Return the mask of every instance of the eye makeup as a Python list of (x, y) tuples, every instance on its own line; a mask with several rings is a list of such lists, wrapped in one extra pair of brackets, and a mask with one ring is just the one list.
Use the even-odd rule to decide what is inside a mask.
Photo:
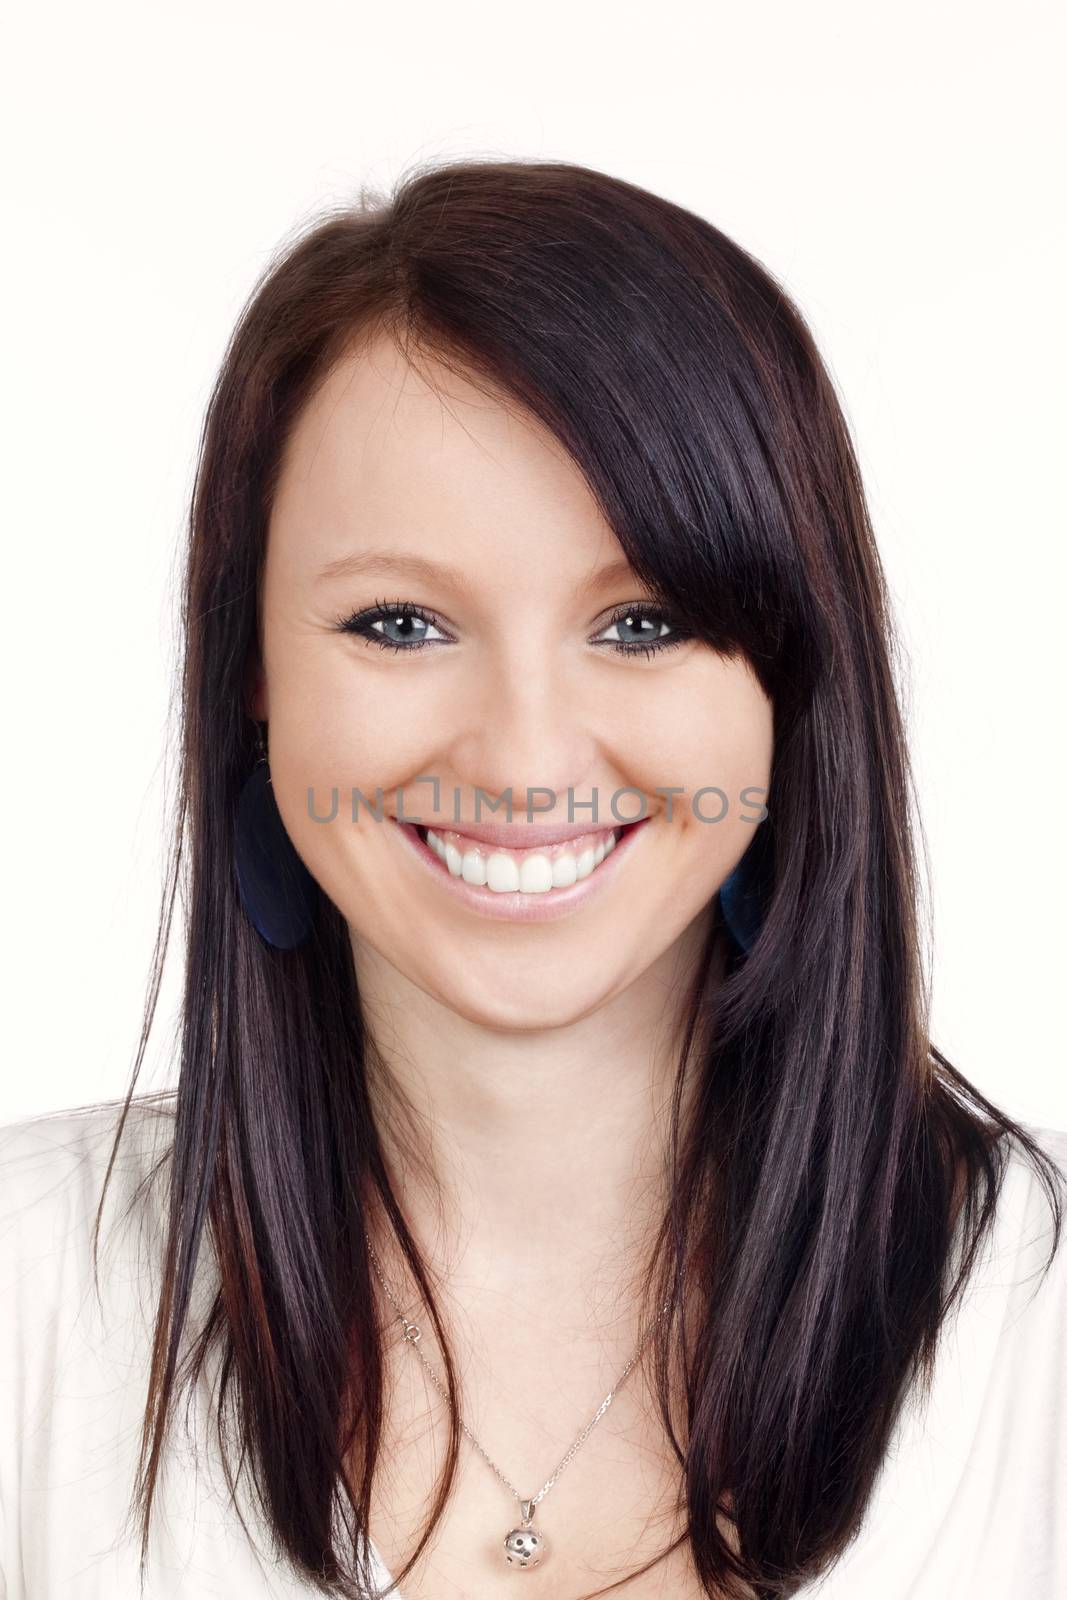
[[(424, 623), (436, 631), (443, 631), (444, 626), (431, 611), (407, 601), (375, 601), (373, 607), (338, 618), (334, 625), (337, 630), (361, 638), (364, 642), (400, 653), (409, 653), (446, 641), (417, 637), (397, 640), (380, 631), (389, 625), (405, 625), (413, 621)], [(693, 637), (690, 633), (674, 625), (665, 609), (648, 602), (617, 607), (602, 631), (623, 626), (639, 628), (647, 623), (655, 628), (666, 625), (672, 631), (665, 637), (630, 640), (609, 640), (604, 642), (618, 654), (651, 658)]]

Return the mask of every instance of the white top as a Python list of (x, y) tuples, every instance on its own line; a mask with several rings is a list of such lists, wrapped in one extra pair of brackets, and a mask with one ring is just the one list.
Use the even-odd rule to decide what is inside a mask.
[[(101, 1235), (99, 1300), (92, 1285), (90, 1236), (117, 1115), (116, 1106), (29, 1118), (0, 1129), (0, 1600), (134, 1600), (139, 1594), (138, 1541), (126, 1525), (144, 1405), (166, 1185), (153, 1183), (121, 1230), (111, 1226), (174, 1127), (172, 1111), (138, 1100), (132, 1106), (109, 1189)], [(1067, 1232), (1048, 1277), (1037, 1277), (1052, 1235), (1049, 1207), (1030, 1165), (1012, 1153), (993, 1234), (982, 1252), (977, 1276), (944, 1331), (930, 1408), (906, 1404), (861, 1532), (834, 1572), (802, 1593), (830, 1600), (1006, 1600), (1006, 1596), (1067, 1596)], [(144, 1591), (147, 1600), (310, 1596), (314, 1591), (271, 1556), (270, 1538), (246, 1493), (241, 1504), (252, 1538), (229, 1507), (202, 1377), (194, 1413), (196, 1445), (177, 1423), (154, 1512)], [(1067, 1133), (1026, 1126), (1066, 1172)], [(378, 1582), (384, 1589), (391, 1578), (375, 1552)]]

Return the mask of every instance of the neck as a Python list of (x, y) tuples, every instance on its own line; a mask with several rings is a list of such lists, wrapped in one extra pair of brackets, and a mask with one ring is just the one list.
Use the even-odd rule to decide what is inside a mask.
[[(600, 1325), (629, 1321), (667, 1200), (670, 1106), (678, 1066), (685, 1006), (707, 934), (707, 921), (699, 917), (676, 944), (621, 993), (565, 1027), (504, 1031), (455, 1014), (412, 984), (368, 946), (354, 945), (357, 977), (371, 1044), (370, 1092), (391, 1184), (436, 1284), (472, 1314), (489, 1313), (506, 1298), (508, 1314), (551, 1324), (555, 1338), (588, 1334), (592, 1305)], [(371, 1224), (371, 1236), (392, 1290), (406, 1307), (412, 1299), (412, 1279), (380, 1217)], [(723, 941), (715, 941), (711, 983), (721, 982)], [(684, 1138), (689, 1086), (681, 1109)]]

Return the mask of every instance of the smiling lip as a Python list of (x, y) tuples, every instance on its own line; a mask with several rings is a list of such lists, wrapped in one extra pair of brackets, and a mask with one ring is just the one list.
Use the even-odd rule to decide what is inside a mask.
[(447, 866), (423, 840), (416, 825), (390, 817), (416, 857), (459, 902), (490, 919), (510, 921), (545, 922), (572, 915), (605, 890), (637, 844), (650, 818), (627, 825), (619, 825), (621, 831), (615, 847), (589, 875), (570, 886), (541, 893), (498, 893), (484, 886), (470, 884), (460, 876), (453, 876)]
[(606, 834), (626, 824), (615, 822), (604, 824), (590, 822), (571, 824), (517, 824), (467, 823), (448, 820), (440, 823), (409, 824), (413, 826), (428, 826), (439, 835), (451, 832), (458, 833), (474, 841), (506, 849), (519, 850), (543, 848), (593, 834)]

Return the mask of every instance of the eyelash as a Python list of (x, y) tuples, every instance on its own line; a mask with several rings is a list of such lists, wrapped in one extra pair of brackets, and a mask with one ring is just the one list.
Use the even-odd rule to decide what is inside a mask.
[[(375, 601), (372, 608), (336, 619), (337, 630), (350, 633), (374, 645), (400, 653), (410, 653), (432, 645), (438, 641), (421, 640), (399, 643), (372, 631), (374, 622), (401, 617), (417, 617), (438, 628), (444, 627), (432, 612), (407, 601)], [(633, 605), (619, 607), (603, 627), (609, 628), (626, 619), (638, 621), (654, 618), (667, 623), (675, 629), (668, 637), (644, 643), (620, 641), (607, 641), (617, 654), (650, 658), (682, 642), (692, 636), (671, 623), (668, 611), (648, 603), (637, 603)]]

